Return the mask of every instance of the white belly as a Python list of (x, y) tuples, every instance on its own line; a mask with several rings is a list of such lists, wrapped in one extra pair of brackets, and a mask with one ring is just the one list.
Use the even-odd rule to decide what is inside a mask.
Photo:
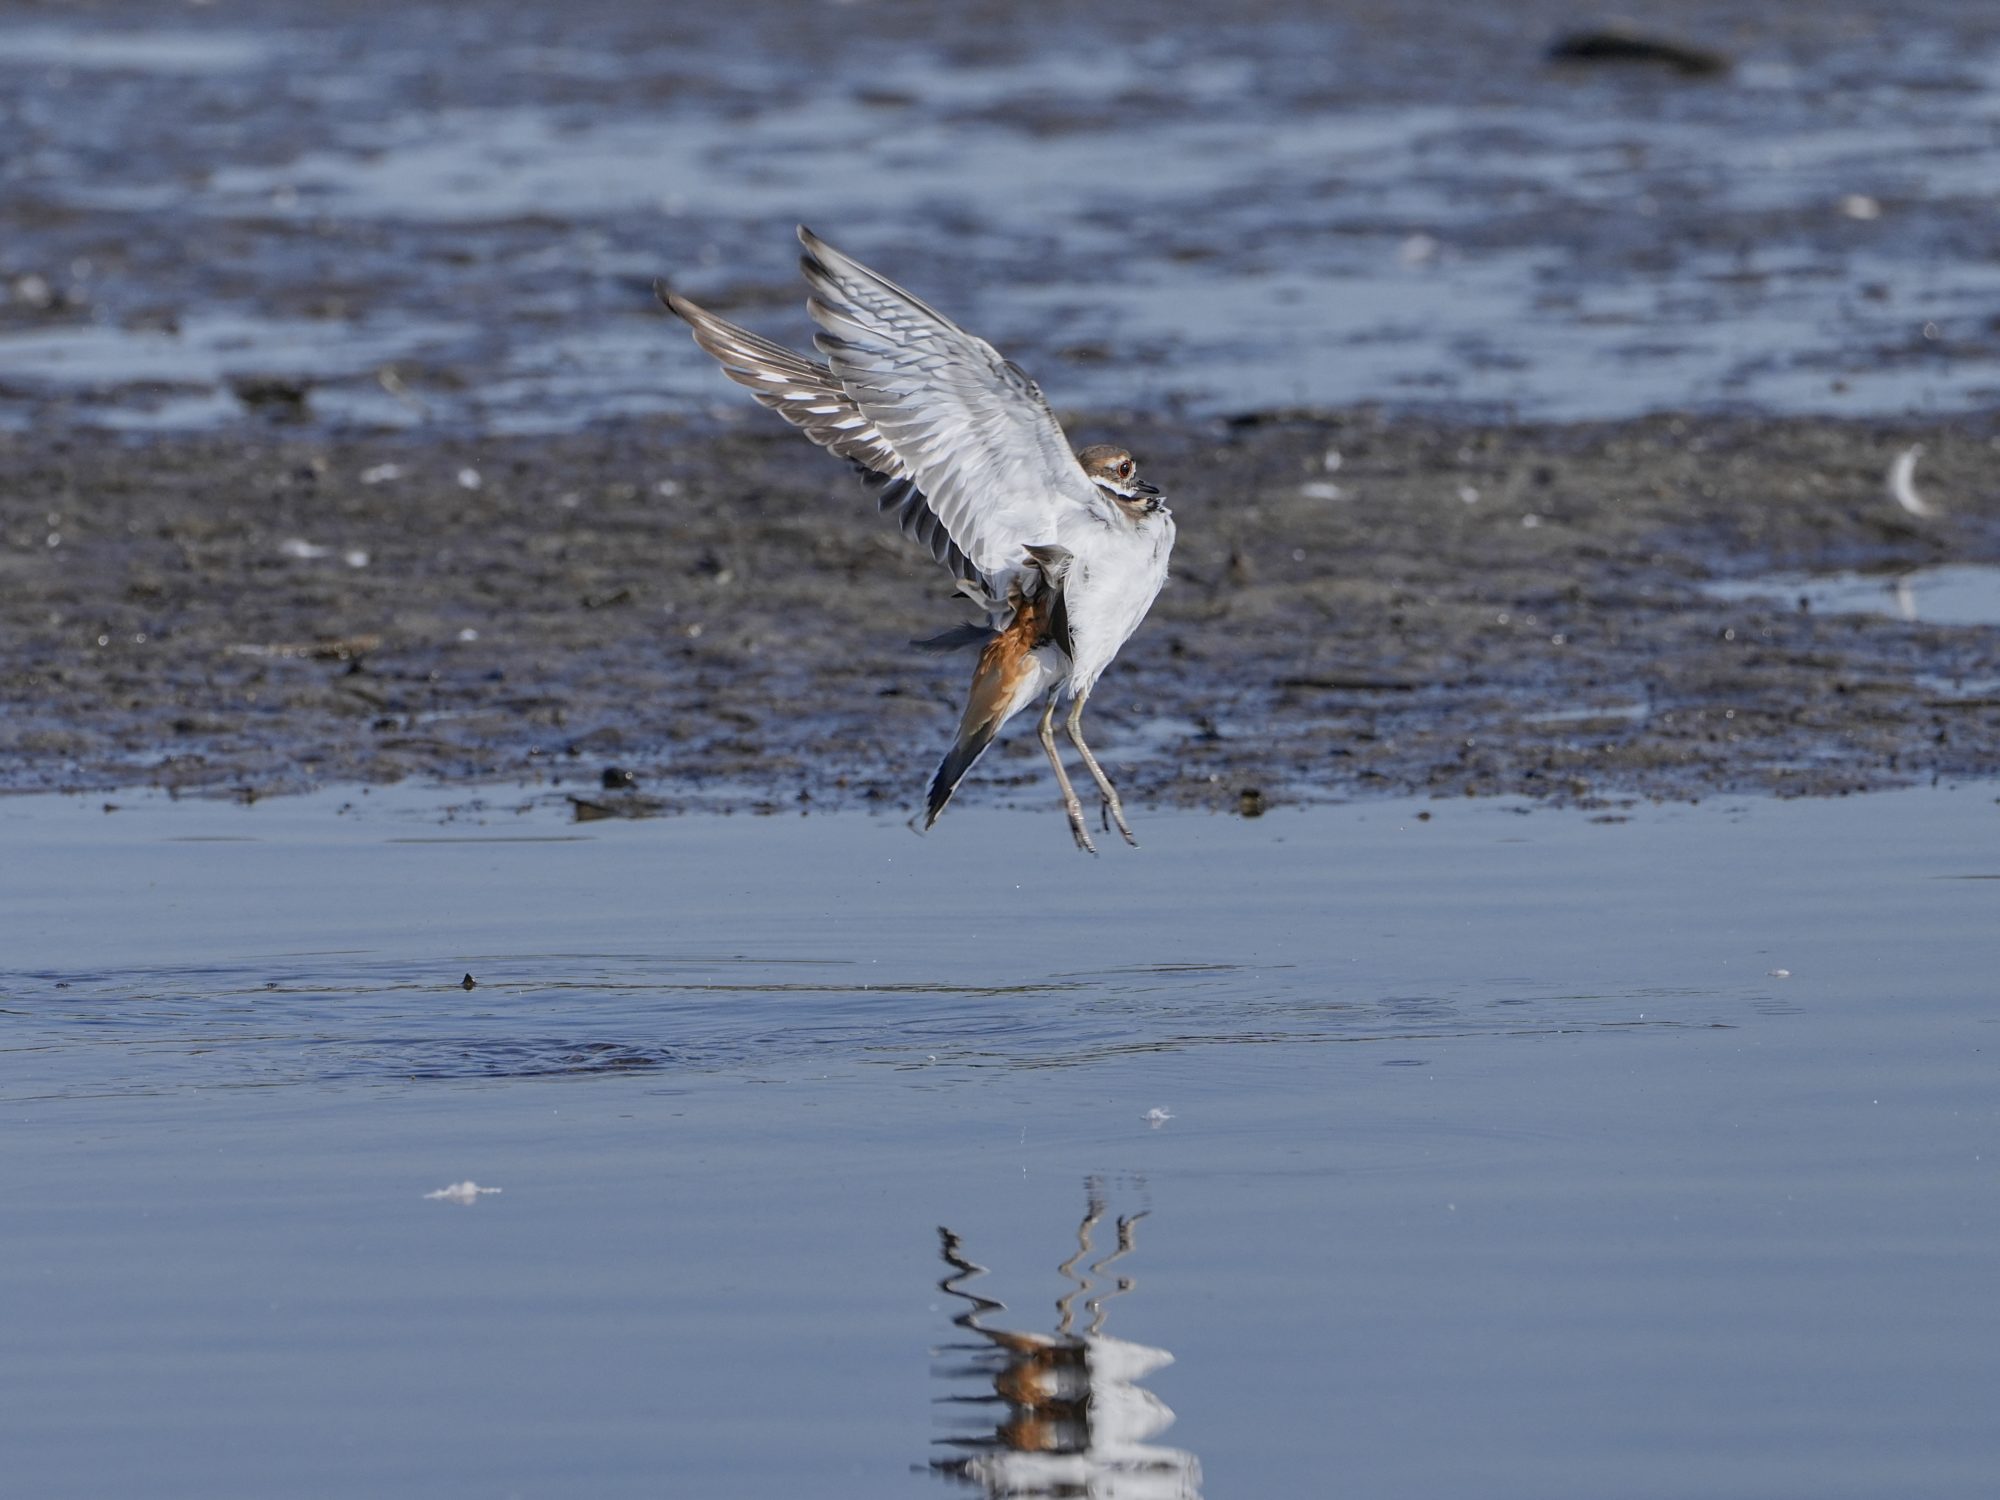
[(1122, 523), (1105, 526), (1085, 517), (1062, 542), (1074, 555), (1063, 589), (1073, 653), (1067, 691), (1073, 696), (1087, 693), (1126, 641), (1136, 631), (1166, 581), (1175, 528), (1170, 513), (1164, 509), (1136, 525)]

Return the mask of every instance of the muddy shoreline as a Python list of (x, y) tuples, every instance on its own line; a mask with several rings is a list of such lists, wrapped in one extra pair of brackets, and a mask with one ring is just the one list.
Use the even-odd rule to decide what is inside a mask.
[[(1795, 597), (1722, 603), (1702, 591), (1718, 577), (2000, 560), (1991, 207), (1995, 18), (1966, 1), (1800, 8), (1684, 0), (1654, 18), (1666, 33), (1728, 57), (1726, 74), (1551, 62), (1547, 49), (1591, 8), (1533, 0), (1474, 17), (1440, 6), (1253, 6), (1222, 26), (1209, 6), (839, 8), (766, 0), (724, 10), (256, 1), (181, 14), (105, 0), (86, 8), (0, 4), (0, 108), (15, 137), (0, 206), (0, 788), (251, 795), (410, 778), (582, 800), (584, 815), (687, 808), (912, 807), (955, 717), (968, 666), (906, 648), (961, 616), (936, 572), (875, 518), (849, 477), (721, 379), (652, 303), (658, 275), (764, 332), (803, 339), (791, 225), (806, 219), (1002, 346), (1075, 411), (1074, 439), (1128, 443), (1169, 491), (1183, 527), (1176, 580), (1093, 701), (1096, 742), (1136, 802), (1241, 809), (1380, 793), (1517, 794), (1593, 805), (1734, 791), (1825, 794), (2000, 768), (2000, 632), (1799, 610)], [(1047, 805), (1046, 767), (1018, 731), (979, 770), (966, 799)], [(1936, 518), (1912, 518), (1884, 495), (1888, 466), (1914, 443)]]
[[(840, 468), (758, 413), (738, 426), (647, 420), (541, 440), (287, 433), (281, 428), (125, 441), (85, 432), (0, 437), (0, 787), (109, 793), (136, 786), (243, 797), (415, 777), (581, 801), (579, 813), (911, 806), (951, 727), (969, 663), (916, 654), (905, 643), (959, 618), (938, 572), (882, 523)], [(1097, 743), (1134, 802), (1239, 809), (1376, 794), (1517, 795), (1588, 805), (1742, 792), (1824, 796), (2000, 768), (2000, 629), (1803, 612), (1795, 599), (1712, 600), (1703, 583), (1778, 569), (1878, 569), (2000, 559), (2000, 424), (1672, 417), (1596, 425), (1490, 427), (1359, 412), (1265, 414), (1177, 426), (1128, 417), (1069, 419), (1075, 439), (1126, 441), (1167, 488), (1182, 526), (1175, 580), (1093, 700)], [(967, 801), (1042, 806), (1049, 792), (1032, 736), (1013, 732), (968, 782)], [(1908, 517), (1885, 494), (1884, 472), (1915, 442), (1936, 519)]]

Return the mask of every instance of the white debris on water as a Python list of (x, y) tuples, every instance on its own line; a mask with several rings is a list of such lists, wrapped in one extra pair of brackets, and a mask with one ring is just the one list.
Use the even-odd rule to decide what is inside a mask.
[(1306, 482), (1300, 486), (1300, 493), (1305, 499), (1330, 501), (1342, 499), (1344, 492), (1340, 486), (1329, 481), (1315, 480)]
[(477, 490), (481, 488), (483, 481), (480, 472), (475, 468), (469, 466), (458, 469), (456, 476), (456, 480), (460, 487), (469, 490)]
[(364, 549), (352, 548), (347, 550), (342, 554), (344, 563), (351, 568), (358, 569), (367, 567), (371, 561), (370, 554)]
[(1915, 444), (1899, 454), (1892, 464), (1887, 477), (1887, 485), (1890, 496), (1904, 511), (1913, 516), (1927, 519), (1937, 513), (1920, 495), (1914, 486), (1914, 474), (1917, 461), (1924, 451), (1922, 444)]
[(1462, 485), (1458, 487), (1457, 494), (1460, 501), (1465, 504), (1470, 505), (1478, 503), (1481, 497), (1480, 492), (1476, 487), (1469, 485)]
[(1882, 210), (1880, 202), (1874, 198), (1863, 194), (1853, 193), (1844, 196), (1840, 201), (1840, 211), (1847, 217), (1860, 221), (1871, 221), (1880, 217)]
[(477, 641), (479, 637), (478, 629), (471, 627), (464, 627), (459, 630), (456, 637), (458, 641), (467, 643)]
[(1157, 1129), (1175, 1117), (1171, 1112), (1163, 1108), (1155, 1107), (1147, 1111), (1143, 1117), (1150, 1128)]
[(1791, 970), (1784, 968), (1774, 968), (1766, 972), (1770, 977), (1783, 979), (1791, 977)]
[(482, 1186), (471, 1180), (467, 1180), (424, 1194), (426, 1200), (440, 1200), (466, 1205), (474, 1203), (482, 1196), (502, 1193), (502, 1188)]
[(400, 465), (393, 463), (384, 463), (363, 470), (359, 478), (363, 484), (372, 486), (395, 480), (401, 476), (402, 470)]

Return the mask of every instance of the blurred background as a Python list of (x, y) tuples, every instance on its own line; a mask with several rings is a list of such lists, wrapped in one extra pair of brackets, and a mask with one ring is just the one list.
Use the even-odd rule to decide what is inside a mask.
[(654, 308), (655, 275), (776, 337), (804, 341), (791, 226), (802, 219), (1002, 345), (1068, 409), (1228, 412), (1364, 404), (1558, 420), (1713, 407), (1844, 414), (1943, 413), (1991, 404), (2000, 388), (2000, 7), (1968, 0), (1816, 5), (1670, 0), (1631, 14), (1586, 0), (1515, 0), (1485, 8), (1421, 1), (1055, 4), (750, 1), (723, 5), (218, 0), (204, 4), (0, 5), (0, 425), (192, 430), (260, 420), (532, 434), (638, 413), (749, 414)]

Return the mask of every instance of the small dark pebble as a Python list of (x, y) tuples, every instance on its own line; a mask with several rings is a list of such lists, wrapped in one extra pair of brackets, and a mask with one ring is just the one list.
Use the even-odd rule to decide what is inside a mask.
[(1238, 797), (1238, 810), (1244, 818), (1255, 818), (1263, 815), (1267, 808), (1266, 798), (1259, 788), (1245, 788), (1240, 791)]
[(1313, 675), (1281, 677), (1276, 684), (1280, 688), (1299, 690), (1342, 691), (1415, 692), (1419, 686), (1417, 682), (1360, 675)]
[(1559, 37), (1548, 49), (1548, 60), (1565, 63), (1661, 65), (1687, 77), (1715, 77), (1729, 72), (1732, 62), (1720, 52), (1670, 40), (1619, 30), (1584, 30)]
[(245, 375), (237, 377), (231, 381), (232, 390), (245, 407), (281, 421), (304, 421), (309, 414), (310, 384), (303, 381), (285, 377)]
[(463, 977), (460, 983), (460, 987), (465, 990), (469, 991), (477, 987), (477, 982), (468, 971)]

